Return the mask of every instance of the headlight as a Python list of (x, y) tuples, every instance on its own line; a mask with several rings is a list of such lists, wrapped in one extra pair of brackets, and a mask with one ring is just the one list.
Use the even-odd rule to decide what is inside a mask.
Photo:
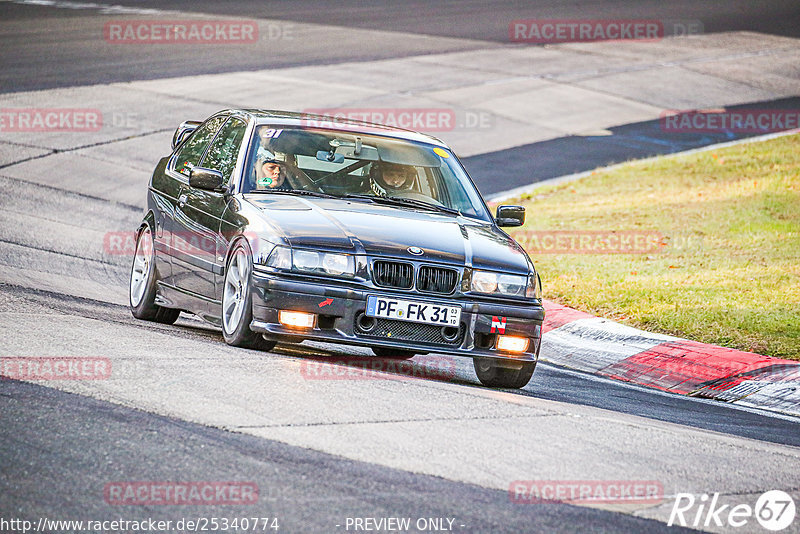
[(474, 271), (472, 279), (472, 290), (482, 293), (494, 293), (497, 289), (497, 275), (494, 273), (483, 271)]
[(265, 265), (275, 269), (296, 271), (353, 277), (355, 273), (355, 264), (354, 257), (349, 255), (302, 250), (293, 250), (287, 247), (277, 246), (269, 254)]
[(499, 275), (498, 282), (498, 292), (505, 295), (518, 296), (524, 295), (527, 283), (527, 277), (508, 275)]
[(266, 266), (278, 269), (287, 270), (291, 269), (292, 259), (291, 249), (286, 247), (276, 246), (271, 252), (267, 259)]
[(528, 286), (526, 292), (526, 297), (542, 300), (542, 290), (540, 276), (535, 272), (528, 276)]
[(354, 266), (355, 264), (353, 256), (339, 254), (300, 250), (294, 250), (293, 255), (293, 265), (296, 270), (304, 272), (310, 272), (334, 275), (335, 276), (354, 276)]
[(335, 275), (352, 274), (353, 270), (353, 257), (337, 254), (322, 254), (322, 266), (325, 271)]
[(310, 251), (295, 250), (293, 256), (293, 264), (298, 270), (307, 271), (315, 271), (319, 266), (319, 253)]
[(520, 297), (526, 295), (526, 288), (528, 284), (528, 280), (526, 276), (502, 274), (486, 271), (477, 270), (473, 272), (471, 290), (476, 292), (488, 294), (496, 294), (506, 296), (516, 296)]

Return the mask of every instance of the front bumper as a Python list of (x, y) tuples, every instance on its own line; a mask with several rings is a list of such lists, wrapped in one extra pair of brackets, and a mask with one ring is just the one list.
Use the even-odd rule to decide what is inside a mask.
[[(436, 352), (473, 357), (484, 357), (518, 361), (536, 361), (541, 345), (541, 326), (544, 319), (544, 308), (538, 303), (513, 304), (479, 301), (461, 296), (438, 296), (377, 288), (357, 288), (299, 279), (288, 279), (256, 270), (252, 275), (253, 311), (251, 329), (272, 340), (295, 342), (311, 340), (372, 347), (380, 347), (410, 350), (419, 353)], [(365, 312), (367, 295), (377, 295), (402, 299), (461, 306), (461, 325), (456, 336), (452, 329), (447, 337), (440, 333), (441, 327), (384, 319), (377, 320), (377, 327), (368, 332), (359, 327), (357, 320)], [(277, 320), (280, 309), (318, 314), (316, 325), (311, 329), (300, 329), (284, 326)], [(497, 335), (509, 335), (529, 338), (528, 351), (521, 353), (502, 352), (496, 349)]]

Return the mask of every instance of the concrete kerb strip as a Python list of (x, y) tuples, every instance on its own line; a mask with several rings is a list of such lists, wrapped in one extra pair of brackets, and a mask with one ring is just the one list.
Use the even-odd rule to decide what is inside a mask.
[(541, 353), (541, 360), (597, 375), (675, 393), (712, 399), (800, 416), (800, 362), (776, 358), (644, 331), (569, 308), (550, 301), (545, 301), (546, 315)]
[(530, 193), (542, 187), (564, 184), (582, 179), (598, 172), (612, 171), (627, 165), (651, 162), (662, 158), (682, 156), (705, 152), (748, 143), (759, 142), (794, 134), (800, 133), (800, 129), (795, 129), (740, 139), (728, 142), (713, 144), (698, 148), (619, 163), (573, 174), (555, 177), (512, 189), (496, 193), (486, 197), (486, 201), (494, 203), (503, 201)]

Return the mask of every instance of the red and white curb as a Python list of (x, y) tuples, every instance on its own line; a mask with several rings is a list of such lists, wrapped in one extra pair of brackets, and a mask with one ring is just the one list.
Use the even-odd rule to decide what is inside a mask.
[(800, 362), (776, 358), (644, 331), (601, 318), (545, 300), (546, 317), (543, 328), (541, 359), (551, 363), (606, 377), (674, 393), (713, 399), (753, 407), (800, 416)]

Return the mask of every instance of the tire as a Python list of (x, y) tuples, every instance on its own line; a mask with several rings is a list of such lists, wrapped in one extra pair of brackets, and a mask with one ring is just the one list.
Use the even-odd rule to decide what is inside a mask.
[(521, 362), (521, 367), (515, 368), (503, 367), (492, 359), (484, 358), (475, 358), (473, 362), (476, 374), (481, 383), (486, 386), (491, 387), (519, 389), (524, 387), (530, 381), (537, 362)]
[(173, 324), (180, 315), (180, 310), (162, 307), (155, 304), (157, 273), (155, 266), (155, 253), (152, 232), (149, 225), (144, 225), (137, 238), (136, 247), (129, 280), (129, 304), (133, 316), (139, 319), (157, 322), (165, 324)]
[(265, 340), (261, 334), (252, 331), (249, 326), (252, 320), (252, 297), (251, 290), (252, 256), (248, 247), (241, 240), (233, 250), (225, 270), (222, 303), (222, 314), (221, 318), (223, 334), (226, 343), (233, 346), (268, 351), (275, 347), (276, 342)]
[(399, 349), (380, 347), (372, 347), (371, 349), (374, 354), (379, 357), (384, 358), (405, 360), (413, 358), (417, 353), (411, 351)]

